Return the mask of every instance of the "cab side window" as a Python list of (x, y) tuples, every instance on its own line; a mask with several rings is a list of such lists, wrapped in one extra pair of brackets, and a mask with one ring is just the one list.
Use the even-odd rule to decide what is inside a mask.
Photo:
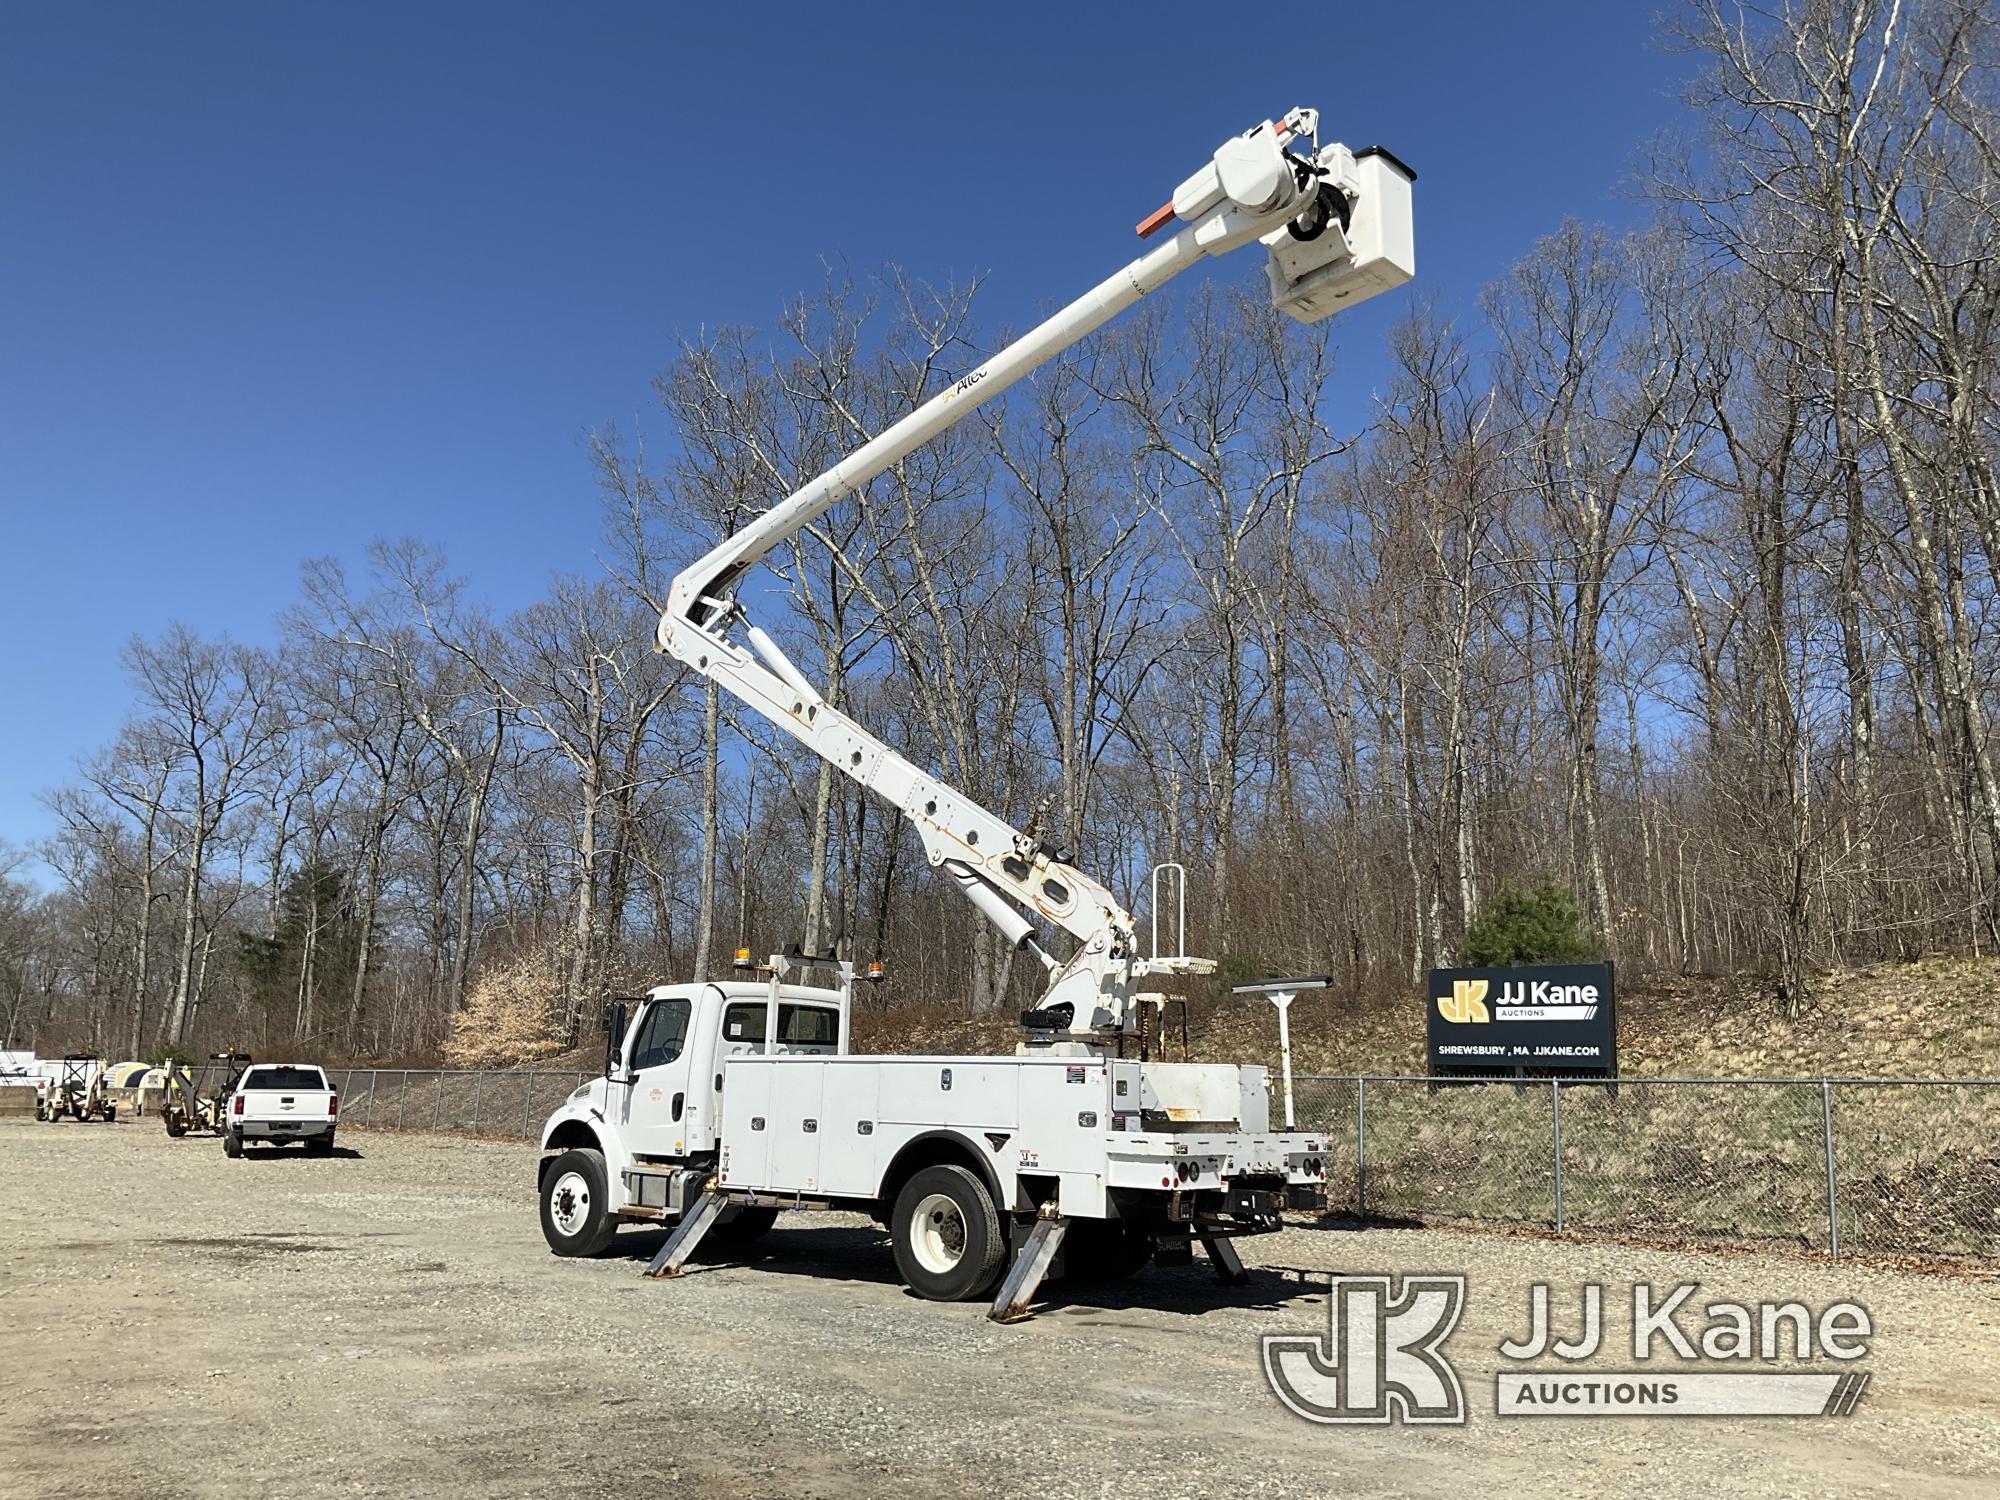
[[(837, 1044), (838, 1019), (836, 1011), (812, 1006), (781, 1004), (779, 1008), (778, 1033), (780, 1045), (833, 1046)], [(767, 1013), (766, 1002), (732, 1004), (725, 1009), (722, 1033), (723, 1044), (763, 1044)]]
[(730, 1004), (725, 1010), (722, 1028), (722, 1039), (725, 1045), (735, 1043), (761, 1044), (764, 1038), (766, 1013), (765, 1002)]
[(837, 1045), (838, 1015), (834, 1010), (808, 1006), (780, 1006), (780, 1038), (785, 1044), (830, 1047)]
[(691, 1003), (686, 1000), (662, 1000), (650, 1005), (635, 1044), (629, 1066), (638, 1071), (671, 1063), (680, 1056), (684, 1046), (691, 1013)]

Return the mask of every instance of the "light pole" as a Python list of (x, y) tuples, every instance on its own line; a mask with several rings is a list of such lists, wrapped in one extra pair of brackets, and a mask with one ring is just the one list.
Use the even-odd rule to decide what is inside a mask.
[(1331, 987), (1331, 975), (1272, 979), (1232, 986), (1232, 993), (1266, 995), (1277, 1009), (1280, 1039), (1285, 1128), (1290, 1131), (1295, 1126), (1288, 1013), (1289, 1006), (1300, 991)]

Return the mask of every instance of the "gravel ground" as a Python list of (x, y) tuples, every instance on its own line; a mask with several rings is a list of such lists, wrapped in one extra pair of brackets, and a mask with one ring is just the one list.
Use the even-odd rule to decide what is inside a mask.
[[(1687, 1254), (1450, 1232), (1294, 1230), (1241, 1244), (1256, 1273), (1250, 1288), (1220, 1288), (1201, 1267), (1151, 1270), (1113, 1290), (1071, 1300), (1057, 1285), (1033, 1322), (999, 1329), (977, 1307), (925, 1304), (898, 1287), (883, 1234), (856, 1216), (787, 1215), (753, 1264), (700, 1263), (680, 1281), (651, 1283), (637, 1274), (661, 1235), (631, 1231), (605, 1261), (565, 1263), (546, 1254), (535, 1219), (531, 1147), (347, 1130), (333, 1159), (260, 1151), (231, 1163), (211, 1137), (170, 1143), (152, 1122), (0, 1126), (0, 1172), (10, 1207), (0, 1222), (0, 1495), (601, 1496), (667, 1483), (696, 1496), (1067, 1495), (1109, 1496), (1550, 1494), (1992, 1496), (2000, 1485), (2000, 1291), (1994, 1284), (1787, 1259)], [(1531, 1281), (1567, 1288), (1594, 1278), (1629, 1312), (1629, 1283), (1700, 1281), (1699, 1298), (1861, 1300), (1876, 1316), (1868, 1396), (1848, 1419), (1500, 1421), (1491, 1414), (1497, 1343), (1521, 1330)], [(1287, 1415), (1263, 1383), (1259, 1334), (1324, 1331), (1329, 1271), (1464, 1271), (1473, 1279), (1468, 1311), (1448, 1347), (1470, 1394), (1471, 1424), (1461, 1429), (1314, 1427)], [(1610, 1368), (1631, 1365), (1620, 1315), (1609, 1320)]]

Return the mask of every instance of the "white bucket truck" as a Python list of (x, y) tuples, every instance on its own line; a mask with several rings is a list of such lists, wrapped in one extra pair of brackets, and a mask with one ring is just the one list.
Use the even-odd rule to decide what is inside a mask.
[[(831, 956), (774, 956), (761, 980), (668, 985), (614, 1011), (605, 1075), (579, 1089), (544, 1125), (539, 1184), (544, 1235), (558, 1255), (601, 1253), (621, 1222), (675, 1225), (648, 1270), (673, 1276), (705, 1234), (758, 1236), (785, 1205), (862, 1209), (888, 1224), (900, 1273), (916, 1293), (944, 1301), (996, 1294), (993, 1317), (1021, 1317), (1059, 1254), (1071, 1273), (1119, 1274), (1200, 1243), (1225, 1279), (1243, 1276), (1230, 1238), (1278, 1229), (1285, 1191), (1322, 1182), (1324, 1140), (1312, 1131), (1272, 1131), (1265, 1069), (1150, 1057), (1147, 1032), (1166, 997), (1151, 985), (1213, 970), (1212, 962), (1160, 951), (1161, 871), (1155, 873), (1152, 955), (1140, 955), (1135, 922), (1114, 895), (1035, 833), (1017, 829), (921, 769), (821, 696), (766, 632), (748, 620), (737, 586), (760, 560), (902, 457), (1183, 270), (1234, 247), (1261, 241), (1275, 306), (1306, 323), (1405, 282), (1414, 274), (1410, 171), (1385, 151), (1318, 144), (1318, 112), (1301, 107), (1229, 140), (1138, 228), (1144, 238), (1179, 222), (1154, 248), (890, 427), (694, 563), (672, 582), (658, 643), (900, 811), (918, 832), (928, 859), (1016, 948), (1030, 953), (1049, 974), (1041, 1004), (1021, 1016), (1027, 1037), (1012, 1057), (852, 1056), (848, 1044), (853, 969)], [(830, 987), (787, 982), (811, 966), (839, 971)], [(1067, 959), (1042, 946), (1048, 926), (1075, 940)]]

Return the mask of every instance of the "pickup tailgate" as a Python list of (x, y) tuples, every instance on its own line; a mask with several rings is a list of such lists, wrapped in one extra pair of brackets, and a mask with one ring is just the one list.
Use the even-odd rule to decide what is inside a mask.
[(335, 1095), (320, 1069), (263, 1067), (252, 1068), (240, 1085), (231, 1106), (231, 1123), (238, 1127), (260, 1127), (274, 1134), (317, 1132), (336, 1120), (337, 1111)]

